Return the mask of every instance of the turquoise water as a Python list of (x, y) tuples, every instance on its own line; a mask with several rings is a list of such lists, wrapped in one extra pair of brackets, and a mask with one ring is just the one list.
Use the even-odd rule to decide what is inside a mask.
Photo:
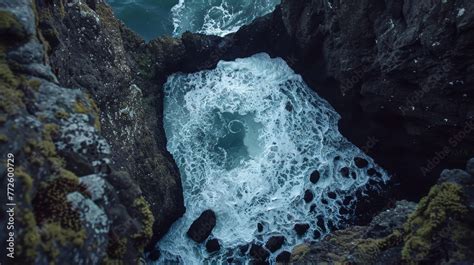
[(146, 40), (148, 41), (159, 36), (170, 35), (173, 33), (174, 28), (172, 20), (171, 8), (177, 4), (178, 4), (178, 0), (107, 0), (112, 7), (117, 17), (123, 21), (127, 26), (140, 35)]
[(187, 31), (223, 36), (229, 33), (237, 31), (240, 27), (251, 22), (256, 18), (271, 12), (281, 0), (261, 0), (257, 1), (251, 0), (108, 0), (118, 18), (122, 20), (126, 25), (139, 34), (148, 41), (159, 36), (171, 35), (178, 36)]

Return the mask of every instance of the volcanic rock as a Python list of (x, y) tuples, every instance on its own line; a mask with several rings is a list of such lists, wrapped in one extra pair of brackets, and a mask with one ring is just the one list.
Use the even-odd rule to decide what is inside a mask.
[(215, 213), (211, 210), (206, 210), (192, 223), (188, 231), (187, 232), (188, 237), (189, 237), (193, 240), (198, 243), (200, 243), (204, 242), (207, 237), (209, 236), (216, 224), (216, 218)]

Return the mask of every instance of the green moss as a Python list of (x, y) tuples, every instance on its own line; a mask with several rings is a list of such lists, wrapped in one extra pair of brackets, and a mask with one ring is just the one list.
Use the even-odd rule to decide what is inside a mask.
[(292, 251), (291, 258), (292, 261), (299, 261), (305, 257), (310, 251), (310, 247), (306, 244), (302, 244), (295, 246)]
[(77, 98), (74, 104), (73, 109), (76, 113), (80, 113), (90, 115), (94, 120), (94, 126), (99, 132), (101, 128), (99, 116), (99, 110), (94, 100), (87, 94), (86, 95), (86, 102), (79, 98)]
[(0, 134), (0, 143), (4, 143), (8, 142), (8, 137), (6, 135), (2, 134)]
[(79, 179), (72, 172), (62, 169), (60, 176), (56, 176), (51, 180), (41, 184), (33, 201), (33, 205), (35, 214), (39, 223), (58, 223), (64, 228), (76, 231), (80, 231), (82, 227), (79, 213), (75, 210), (67, 199), (67, 194), (74, 192), (80, 192), (88, 196), (86, 188), (79, 183)]
[(47, 223), (43, 225), (42, 234), (43, 241), (48, 241), (52, 239), (61, 245), (66, 246), (71, 243), (76, 247), (79, 247), (83, 245), (86, 238), (86, 234), (84, 229), (77, 231), (69, 229), (65, 229), (60, 225), (56, 223)]
[(402, 252), (402, 257), (407, 263), (415, 264), (428, 258), (431, 252), (435, 251), (436, 245), (432, 243), (435, 242), (440, 232), (446, 224), (448, 220), (459, 218), (468, 212), (468, 210), (464, 203), (461, 186), (453, 183), (445, 183), (434, 186), (431, 190), (428, 195), (421, 200), (415, 212), (409, 218), (404, 227), (405, 231), (405, 241)]
[(23, 191), (22, 196), (24, 196), (25, 200), (28, 204), (31, 203), (31, 197), (30, 197), (32, 186), (33, 188), (33, 178), (28, 174), (26, 172), (23, 167), (20, 167), (15, 170), (15, 174), (16, 178), (20, 180), (23, 188)]
[(382, 252), (388, 249), (396, 246), (401, 244), (403, 240), (402, 232), (395, 230), (394, 232), (386, 237), (378, 239), (365, 239), (360, 241), (355, 248), (352, 254), (354, 261), (358, 264), (373, 264), (378, 258), (381, 253)]
[(3, 114), (0, 114), (0, 125), (2, 125), (6, 123), (7, 119), (7, 115)]
[(41, 84), (41, 83), (42, 82), (37, 79), (32, 79), (28, 81), (28, 86), (37, 91), (39, 88)]
[(145, 246), (151, 238), (153, 233), (153, 229), (154, 217), (150, 209), (149, 203), (145, 199), (142, 195), (141, 197), (136, 198), (133, 203), (133, 207), (138, 211), (142, 218), (142, 229), (137, 234), (131, 235), (136, 241), (136, 246), (141, 252)]
[(109, 258), (114, 259), (118, 259), (118, 260), (122, 259), (127, 249), (127, 238), (118, 239), (116, 236), (113, 236), (109, 237), (109, 243), (107, 249), (107, 254)]
[(20, 108), (24, 107), (23, 100), (23, 93), (17, 89), (19, 82), (16, 76), (14, 75), (6, 61), (0, 53), (0, 109), (6, 113), (11, 115), (17, 113)]
[(37, 249), (39, 245), (40, 241), (40, 237), (38, 232), (36, 220), (34, 214), (28, 208), (23, 210), (17, 211), (19, 213), (18, 216), (19, 223), (22, 224), (23, 229), (19, 237), (19, 244), (16, 245), (16, 249), (18, 252), (18, 256), (27, 261), (33, 262), (37, 254)]
[(67, 112), (63, 110), (60, 110), (56, 112), (55, 115), (56, 118), (62, 120), (64, 120), (69, 118), (69, 113), (67, 113)]
[(122, 265), (125, 263), (122, 260), (112, 259), (108, 257), (105, 257), (103, 261), (100, 263), (103, 265)]
[(11, 70), (7, 63), (5, 59), (0, 59), (0, 79), (3, 83), (3, 84), (7, 86), (16, 88), (19, 82), (18, 82), (16, 77)]
[(88, 114), (90, 113), (89, 109), (82, 100), (78, 98), (75, 102), (73, 107), (75, 112), (78, 113), (84, 114)]
[(43, 125), (42, 134), (42, 139), (38, 141), (34, 139), (28, 139), (26, 144), (23, 150), (26, 152), (28, 161), (29, 161), (34, 165), (38, 167), (51, 167), (51, 170), (57, 174), (55, 175), (62, 175), (61, 171), (65, 165), (63, 158), (58, 155), (53, 139), (59, 136), (59, 125), (52, 123), (48, 123)]
[(19, 109), (24, 107), (23, 100), (23, 94), (18, 88), (20, 81), (18, 77), (13, 73), (6, 59), (5, 53), (9, 45), (5, 43), (1, 35), (0, 46), (0, 110), (2, 110), (9, 115), (17, 113)]

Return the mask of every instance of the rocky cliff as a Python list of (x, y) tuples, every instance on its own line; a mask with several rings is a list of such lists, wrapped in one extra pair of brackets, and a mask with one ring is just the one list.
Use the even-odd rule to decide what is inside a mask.
[[(180, 38), (163, 37), (146, 43), (115, 18), (109, 6), (103, 0), (20, 0), (16, 1), (0, 0), (0, 97), (0, 149), (2, 154), (12, 153), (16, 176), (15, 189), (17, 241), (17, 257), (25, 263), (70, 262), (89, 263), (122, 261), (127, 264), (142, 259), (145, 246), (152, 247), (185, 211), (179, 174), (173, 159), (167, 152), (162, 122), (162, 86), (169, 74), (177, 71), (190, 72), (213, 67), (220, 60), (248, 56), (261, 51), (284, 58), (320, 96), (328, 100), (342, 117), (340, 128), (343, 134), (394, 175), (396, 198), (417, 199), (427, 194), (443, 167), (461, 167), (474, 149), (473, 68), (474, 3), (467, 1), (322, 1), (284, 0), (274, 12), (223, 38), (187, 33)], [(439, 208), (430, 202), (447, 193), (454, 194), (456, 202), (464, 202), (473, 192), (452, 184), (438, 184), (420, 204), (412, 218), (403, 219), (414, 207), (410, 204), (398, 204), (394, 211), (401, 216), (396, 227), (404, 223), (403, 233), (391, 229), (373, 236), (373, 228), (386, 222), (386, 217), (377, 219), (370, 224), (341, 234), (362, 242), (376, 243), (366, 246), (382, 260), (389, 249), (397, 260), (410, 258), (423, 261), (429, 256), (439, 241), (427, 242), (440, 222), (430, 220), (428, 228), (419, 225), (431, 216), (425, 209)], [(456, 219), (452, 222), (442, 220), (442, 227), (461, 226), (472, 232), (468, 219)], [(313, 248), (332, 249), (331, 237)], [(323, 259), (311, 252), (302, 259), (307, 261)], [(336, 256), (355, 250), (337, 246)], [(466, 207), (460, 207), (452, 212), (468, 217)], [(443, 209), (435, 211), (445, 216), (451, 212)], [(5, 173), (8, 165), (1, 164), (0, 171)], [(367, 262), (364, 251), (359, 262)], [(8, 219), (2, 217), (2, 228)], [(2, 177), (2, 185), (9, 181)]]
[(320, 241), (310, 245), (300, 245), (294, 248), (291, 257), (292, 264), (431, 264), (471, 264), (474, 260), (473, 246), (474, 232), (473, 222), (474, 214), (474, 198), (473, 194), (474, 176), (474, 158), (467, 162), (465, 169), (443, 170), (437, 184), (431, 188), (430, 192), (418, 204), (402, 201), (397, 202), (395, 206), (380, 213), (366, 226), (354, 226), (332, 233)]
[[(1, 164), (2, 186), (7, 187), (7, 183), (13, 183), (8, 194), (2, 193), (2, 214), (1, 225), (3, 230), (11, 221), (14, 226), (14, 251), (9, 251), (17, 264), (39, 264), (58, 263), (94, 264), (117, 260), (134, 263), (141, 259), (144, 248), (152, 238), (154, 218), (149, 201), (136, 180), (136, 174), (130, 174), (130, 170), (117, 165), (117, 152), (109, 139), (100, 117), (103, 113), (87, 89), (58, 81), (58, 76), (50, 57), (51, 45), (46, 39), (47, 34), (55, 34), (57, 29), (51, 28), (43, 33), (40, 29), (40, 12), (47, 12), (35, 2), (23, 0), (19, 1), (0, 1), (0, 42), (1, 152), (7, 162)], [(9, 211), (14, 213), (13, 219), (4, 218)], [(4, 243), (9, 235), (2, 232), (1, 239)], [(178, 191), (175, 196), (179, 197), (179, 186), (175, 185)], [(2, 252), (2, 261), (7, 256)], [(166, 168), (166, 162), (159, 165)]]
[(473, 3), (469, 1), (372, 1), (283, 0), (273, 13), (240, 30), (235, 34), (226, 38), (231, 47), (223, 53), (227, 56), (243, 56), (264, 50), (274, 56), (283, 57), (319, 95), (328, 100), (342, 117), (339, 126), (342, 133), (394, 175), (400, 196), (416, 199), (433, 185), (443, 167), (461, 167), (474, 150), (474, 127), (473, 90), (474, 30)]

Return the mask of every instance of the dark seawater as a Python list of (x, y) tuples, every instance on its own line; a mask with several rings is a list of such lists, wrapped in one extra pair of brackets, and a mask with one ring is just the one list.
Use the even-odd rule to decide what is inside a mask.
[(148, 41), (159, 36), (172, 35), (174, 29), (172, 19), (171, 9), (174, 5), (178, 4), (178, 0), (107, 0), (112, 7), (116, 16), (124, 22), (131, 29), (141, 35), (144, 39)]
[(256, 18), (271, 12), (281, 0), (261, 0), (257, 1), (251, 0), (107, 0), (113, 8), (116, 16), (124, 22), (130, 28), (141, 35), (144, 39), (148, 41), (159, 36), (171, 35), (178, 36), (187, 31), (223, 36), (229, 33), (237, 31), (240, 27), (251, 22)]

